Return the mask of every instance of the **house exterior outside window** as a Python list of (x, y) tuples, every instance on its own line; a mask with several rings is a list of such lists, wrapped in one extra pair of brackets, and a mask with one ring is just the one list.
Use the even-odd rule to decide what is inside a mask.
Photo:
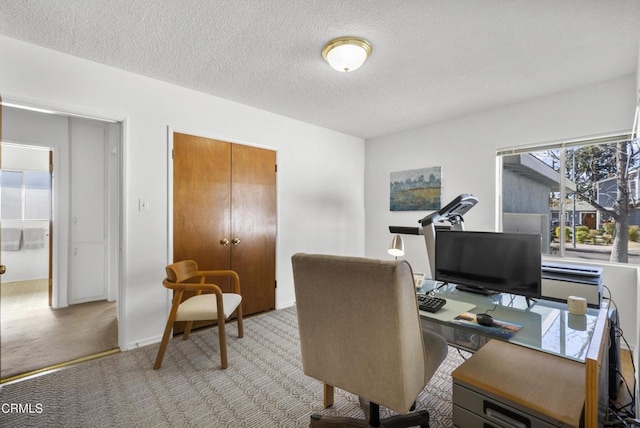
[[(546, 145), (542, 147), (507, 149), (498, 152), (500, 175), (500, 194), (498, 199), (501, 204), (499, 224), (503, 232), (539, 233), (542, 238), (542, 253), (552, 257), (566, 257), (599, 260), (609, 260), (612, 252), (613, 228), (614, 203), (617, 199), (618, 174), (616, 170), (615, 153), (628, 142), (628, 135), (619, 134), (586, 140)], [(640, 264), (640, 243), (636, 239), (640, 228), (640, 200), (639, 193), (640, 165), (635, 165), (636, 160), (631, 158), (628, 185), (630, 197), (628, 263)]]

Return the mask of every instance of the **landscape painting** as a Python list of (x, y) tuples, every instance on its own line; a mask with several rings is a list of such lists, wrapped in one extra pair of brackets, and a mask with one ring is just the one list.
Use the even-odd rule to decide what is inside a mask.
[(396, 172), (391, 172), (390, 185), (390, 211), (417, 211), (436, 210), (440, 209), (441, 199), (441, 167), (430, 167), (421, 169)]

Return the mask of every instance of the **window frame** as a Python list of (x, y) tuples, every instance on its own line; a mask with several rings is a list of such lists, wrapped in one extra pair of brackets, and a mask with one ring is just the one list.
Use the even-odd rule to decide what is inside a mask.
[[(50, 221), (52, 217), (52, 196), (53, 186), (51, 173), (47, 171), (35, 170), (3, 169), (0, 170), (1, 173), (19, 173), (21, 177), (20, 196), (20, 218), (4, 218), (2, 215), (2, 211), (0, 209), (0, 221), (19, 221), (23, 222), (28, 221)], [(46, 175), (48, 178), (48, 198), (46, 211), (48, 212), (48, 218), (27, 218), (29, 198), (28, 199), (27, 179), (29, 174)], [(0, 191), (5, 188), (0, 184)], [(37, 211), (41, 210), (38, 207), (34, 207)]]
[[(505, 156), (510, 155), (523, 154), (548, 150), (560, 150), (560, 166), (559, 173), (560, 205), (558, 213), (558, 219), (565, 219), (568, 211), (565, 204), (567, 193), (566, 159), (566, 149), (577, 146), (582, 147), (590, 145), (595, 145), (608, 144), (628, 141), (632, 139), (632, 135), (628, 130), (599, 135), (572, 139), (555, 141), (526, 145), (507, 147), (496, 150), (496, 222), (496, 230), (503, 231), (503, 172), (504, 164), (503, 160)], [(565, 227), (560, 227), (559, 246), (559, 251), (556, 257), (562, 258), (566, 257)]]

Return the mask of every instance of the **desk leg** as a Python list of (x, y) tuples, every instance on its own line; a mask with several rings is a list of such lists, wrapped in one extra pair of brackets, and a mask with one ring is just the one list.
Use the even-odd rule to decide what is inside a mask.
[(598, 395), (599, 389), (598, 380), (598, 376), (600, 368), (597, 360), (591, 360), (587, 359), (585, 364), (586, 370), (585, 420), (585, 427), (589, 428), (598, 426)]
[[(608, 335), (609, 329), (608, 310), (605, 305), (600, 310), (585, 360), (585, 428), (595, 428), (599, 426), (599, 404), (604, 404), (600, 401), (600, 388), (608, 388), (600, 383), (600, 378), (601, 374), (606, 374), (608, 369)], [(606, 393), (602, 399), (606, 401)]]
[(324, 401), (323, 403), (325, 408), (331, 407), (334, 403), (334, 386), (324, 383)]

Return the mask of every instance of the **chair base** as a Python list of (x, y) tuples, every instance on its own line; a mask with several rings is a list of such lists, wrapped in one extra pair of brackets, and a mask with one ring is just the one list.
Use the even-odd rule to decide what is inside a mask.
[[(311, 417), (310, 428), (334, 428), (338, 427), (351, 428), (367, 428), (371, 427), (394, 428), (406, 428), (418, 426), (425, 428), (429, 428), (429, 411), (423, 410), (402, 415), (398, 415), (380, 419), (379, 416), (379, 405), (359, 397), (359, 403), (365, 415), (369, 415), (368, 420), (364, 419), (359, 419), (351, 417), (325, 416), (318, 414), (313, 414)], [(415, 402), (411, 409), (415, 410)]]
[[(413, 413), (393, 416), (386, 418), (380, 419), (380, 423), (379, 427), (386, 428), (405, 428), (419, 426), (422, 428), (429, 428), (429, 413), (425, 410)], [(367, 428), (372, 427), (367, 420), (348, 417), (330, 416), (326, 416), (315, 414), (311, 416), (310, 428), (335, 428), (339, 427), (350, 428)]]

